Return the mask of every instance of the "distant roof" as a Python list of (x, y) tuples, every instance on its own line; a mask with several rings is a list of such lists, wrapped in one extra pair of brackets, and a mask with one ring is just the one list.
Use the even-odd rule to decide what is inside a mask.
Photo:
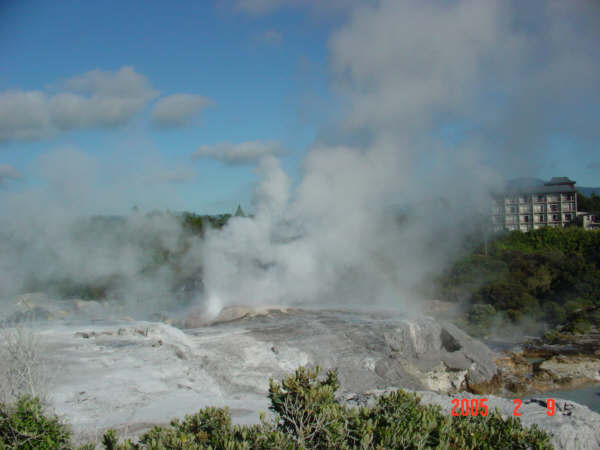
[(526, 193), (546, 193), (569, 192), (576, 192), (576, 189), (570, 185), (566, 184), (561, 184), (559, 185), (545, 185), (540, 187), (536, 187), (532, 189), (527, 189)]
[(545, 183), (544, 184), (548, 186), (555, 185), (562, 185), (564, 184), (569, 185), (577, 183), (573, 180), (571, 180), (567, 177), (553, 177), (549, 182)]
[(530, 177), (525, 177), (523, 178), (518, 178), (511, 180), (507, 181), (507, 189), (514, 190), (518, 190), (529, 189), (537, 187), (542, 187), (546, 183), (542, 179)]
[(546, 193), (569, 192), (575, 192), (574, 186), (575, 182), (567, 177), (553, 177), (550, 181), (546, 182), (538, 178), (531, 178), (519, 178), (508, 181), (505, 190), (504, 194), (539, 194)]

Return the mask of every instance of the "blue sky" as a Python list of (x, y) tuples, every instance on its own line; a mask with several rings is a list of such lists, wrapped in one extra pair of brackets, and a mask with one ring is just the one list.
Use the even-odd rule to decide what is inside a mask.
[[(332, 20), (320, 20), (298, 10), (284, 11), (260, 17), (245, 14), (228, 5), (210, 2), (179, 2), (147, 1), (141, 2), (17, 1), (4, 3), (0, 10), (0, 91), (54, 91), (59, 83), (95, 70), (113, 73), (126, 66), (147, 79), (148, 86), (160, 93), (116, 127), (82, 127), (36, 139), (9, 139), (0, 144), (0, 164), (11, 165), (24, 176), (14, 190), (32, 182), (29, 166), (41, 152), (74, 146), (101, 158), (135, 158), (151, 149), (165, 159), (192, 166), (196, 173), (176, 188), (177, 194), (187, 199), (177, 203), (199, 212), (227, 211), (239, 202), (248, 207), (254, 177), (252, 164), (233, 165), (205, 158), (192, 160), (191, 156), (199, 146), (252, 141), (277, 141), (284, 150), (283, 165), (293, 175), (297, 174), (298, 164), (315, 135), (321, 110), (313, 110), (306, 98), (325, 103), (330, 95), (327, 80), (327, 36)], [(150, 119), (153, 105), (162, 98), (179, 93), (198, 95), (209, 99), (212, 104), (195, 113), (187, 126), (160, 128), (153, 126)]]
[[(480, 8), (468, 0), (455, 1), (457, 11), (437, 6), (427, 15), (420, 14), (417, 3), (382, 0), (337, 0), (324, 3), (313, 0), (117, 1), (21, 1), (4, 1), (0, 7), (0, 193), (56, 189), (56, 179), (75, 177), (81, 172), (75, 161), (85, 164), (100, 191), (112, 183), (116, 210), (139, 204), (144, 210), (156, 207), (207, 213), (228, 212), (240, 203), (249, 210), (258, 157), (271, 154), (279, 156), (283, 167), (296, 183), (301, 177), (301, 163), (313, 143), (333, 135), (339, 142), (361, 142), (365, 136), (393, 134), (407, 126), (416, 135), (426, 116), (444, 116), (434, 131), (448, 147), (470, 141), (490, 148), (483, 160), (494, 163), (526, 159), (523, 176), (569, 176), (585, 186), (600, 186), (600, 156), (596, 155), (598, 104), (598, 56), (593, 45), (580, 45), (587, 29), (597, 29), (593, 14), (578, 5), (566, 13), (559, 2), (548, 0), (548, 15), (534, 7), (531, 22), (515, 2), (515, 23), (509, 23), (493, 1)], [(439, 59), (428, 65), (405, 49), (430, 46)], [(481, 48), (467, 48), (474, 42), (450, 31), (461, 26), (480, 35)], [(465, 65), (465, 77), (428, 78), (428, 74)], [(340, 116), (357, 126), (340, 139), (340, 129), (331, 126)], [(425, 151), (416, 155), (425, 171), (438, 155)], [(442, 40), (437, 40), (440, 20), (457, 22)], [(481, 53), (490, 70), (467, 65)], [(409, 69), (415, 64), (426, 84), (413, 79)], [(500, 64), (488, 53), (497, 49), (508, 62)], [(470, 84), (485, 94), (470, 100)], [(574, 36), (565, 24), (575, 25), (584, 31)], [(427, 95), (447, 83), (439, 98)], [(65, 171), (48, 177), (48, 167)], [(393, 104), (395, 95), (402, 95), (402, 103)], [(569, 85), (560, 96), (555, 88)], [(501, 84), (484, 88), (497, 78)], [(531, 153), (524, 157), (522, 149), (531, 147)]]

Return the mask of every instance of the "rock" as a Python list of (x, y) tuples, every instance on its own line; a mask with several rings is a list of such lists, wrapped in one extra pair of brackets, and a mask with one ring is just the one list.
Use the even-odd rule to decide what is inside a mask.
[(281, 306), (261, 306), (257, 307), (239, 306), (229, 306), (222, 309), (216, 317), (208, 315), (204, 310), (193, 310), (187, 313), (183, 319), (172, 321), (169, 319), (161, 320), (166, 323), (172, 323), (173, 325), (183, 329), (191, 329), (205, 326), (240, 320), (247, 317), (253, 317), (267, 315), (274, 312), (286, 313), (290, 311), (294, 311), (294, 309)]
[(583, 356), (565, 357), (567, 356), (555, 356), (539, 364), (539, 369), (548, 372), (554, 378), (560, 379), (571, 378), (579, 379), (581, 383), (590, 382), (600, 382), (600, 359)]
[[(233, 411), (244, 411), (232, 417), (235, 423), (258, 423), (258, 411), (267, 411), (268, 378), (281, 379), (302, 365), (319, 365), (325, 369), (337, 368), (343, 391), (359, 392), (391, 386), (401, 386), (419, 390), (457, 391), (473, 380), (489, 381), (495, 376), (494, 354), (483, 345), (450, 324), (422, 316), (407, 316), (396, 311), (298, 310), (264, 308), (258, 311), (241, 309), (225, 314), (220, 318), (242, 317), (184, 331), (163, 323), (106, 321), (80, 326), (78, 322), (40, 325), (37, 329), (42, 333), (49, 372), (58, 374), (49, 389), (53, 394), (53, 407), (79, 432), (138, 423), (167, 423), (173, 418), (192, 413), (205, 406), (228, 406)], [(85, 402), (75, 393), (86, 391)]]
[(98, 301), (90, 300), (74, 299), (73, 303), (77, 312), (82, 313), (88, 314), (93, 313), (97, 313), (103, 311), (104, 305)]
[(588, 354), (563, 354), (534, 352), (532, 357), (531, 351), (527, 349), (519, 353), (508, 352), (505, 356), (497, 359), (496, 363), (500, 370), (500, 382), (495, 389), (489, 389), (484, 392), (505, 394), (509, 392), (516, 394), (522, 394), (558, 390), (566, 388), (575, 388), (600, 382), (600, 357)]
[[(267, 368), (271, 367), (269, 376), (283, 376), (282, 367), (294, 369), (298, 358), (292, 358), (289, 364), (285, 363), (286, 355), (304, 355), (300, 359), (312, 364), (337, 368), (343, 386), (356, 390), (397, 384), (418, 389), (431, 389), (443, 391), (455, 391), (471, 383), (484, 382), (493, 378), (497, 371), (493, 360), (495, 356), (485, 345), (471, 338), (453, 325), (424, 316), (405, 317), (397, 312), (379, 312), (290, 310), (286, 312), (265, 308), (266, 314), (258, 314), (246, 311), (243, 322), (213, 323), (211, 328), (224, 331), (231, 327), (243, 327), (247, 341), (240, 341), (237, 335), (235, 344), (229, 341), (235, 336), (226, 334), (218, 343), (213, 344), (222, 353), (244, 353), (254, 340), (260, 342), (265, 349), (264, 362)], [(274, 358), (280, 366), (275, 368), (265, 360)]]
[[(555, 412), (553, 416), (548, 416), (547, 397), (537, 397), (523, 401), (518, 411), (521, 415), (520, 419), (523, 425), (530, 427), (534, 424), (552, 435), (552, 443), (556, 449), (581, 450), (595, 450), (600, 448), (600, 414), (594, 412), (585, 406), (560, 399), (555, 399)], [(475, 398), (480, 399), (487, 398), (489, 410), (492, 411), (497, 408), (503, 417), (513, 417), (515, 406), (512, 400), (491, 395), (483, 396), (477, 396), (465, 393), (450, 395), (437, 393), (429, 391), (414, 391), (421, 399), (421, 404), (439, 405), (444, 413), (451, 414), (452, 406), (452, 399)], [(397, 388), (388, 388), (355, 393), (350, 392), (340, 395), (341, 400), (349, 406), (373, 406), (379, 396), (397, 390)]]

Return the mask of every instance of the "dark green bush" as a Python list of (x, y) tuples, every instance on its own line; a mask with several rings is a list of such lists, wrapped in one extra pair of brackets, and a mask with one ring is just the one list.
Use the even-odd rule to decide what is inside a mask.
[[(274, 415), (273, 421), (261, 416), (261, 425), (232, 426), (228, 409), (209, 407), (181, 420), (174, 419), (168, 427), (155, 427), (146, 433), (135, 443), (128, 440), (120, 443), (115, 430), (107, 430), (102, 439), (105, 450), (137, 450), (248, 449), (394, 449), (398, 448), (411, 449), (431, 448), (490, 449), (494, 448), (513, 449), (551, 449), (550, 437), (536, 427), (524, 428), (519, 420), (514, 418), (503, 419), (498, 412), (492, 412), (486, 417), (453, 417), (442, 413), (440, 406), (422, 405), (416, 395), (400, 390), (379, 397), (373, 407), (351, 408), (336, 400), (335, 393), (339, 386), (337, 373), (329, 370), (325, 377), (319, 377), (319, 367), (313, 370), (301, 367), (292, 375), (285, 378), (280, 384), (270, 379), (269, 397)], [(12, 407), (0, 407), (0, 449), (69, 449), (69, 431), (56, 420), (44, 417), (38, 401), (23, 397)], [(92, 449), (92, 444), (81, 448)]]
[(498, 320), (497, 314), (495, 308), (489, 304), (481, 304), (474, 304), (468, 314), (468, 325), (470, 334), (478, 336), (487, 336), (493, 329)]
[[(433, 279), (437, 288), (437, 298), (466, 303), (466, 312), (471, 311), (474, 304), (488, 304), (493, 306), (498, 313), (514, 322), (529, 321), (545, 322), (553, 326), (567, 323), (569, 314), (579, 309), (594, 306), (600, 306), (600, 232), (584, 230), (580, 228), (544, 228), (526, 233), (516, 232), (498, 234), (488, 245), (489, 251), (481, 255), (481, 249), (475, 249), (471, 254), (461, 257), (441, 275)], [(478, 335), (482, 334), (483, 329), (475, 324), (476, 318), (468, 316), (469, 332)]]
[[(117, 448), (122, 450), (141, 449), (194, 449), (203, 448), (226, 449), (318, 449), (339, 448), (344, 449), (435, 448), (486, 449), (498, 448), (511, 449), (551, 449), (549, 435), (535, 427), (525, 429), (517, 418), (504, 419), (495, 411), (487, 417), (453, 417), (443, 414), (439, 406), (422, 406), (418, 397), (400, 390), (381, 396), (373, 407), (351, 408), (339, 403), (334, 396), (339, 384), (336, 372), (331, 370), (321, 379), (318, 366), (315, 370), (301, 368), (280, 383), (270, 380), (269, 395), (271, 402), (270, 409), (276, 414), (273, 422), (262, 420), (262, 425), (248, 426), (232, 426), (227, 409), (207, 408), (194, 415), (188, 416), (182, 421), (174, 420), (168, 428), (156, 427), (144, 435), (137, 444), (126, 442), (116, 447), (104, 447), (110, 450)], [(105, 441), (113, 445), (115, 436), (111, 434)]]
[(46, 417), (43, 413), (39, 400), (26, 397), (22, 397), (13, 405), (0, 404), (0, 449), (21, 449), (25, 450), (46, 449), (67, 449), (72, 448), (69, 444), (71, 436), (69, 430), (54, 417)]

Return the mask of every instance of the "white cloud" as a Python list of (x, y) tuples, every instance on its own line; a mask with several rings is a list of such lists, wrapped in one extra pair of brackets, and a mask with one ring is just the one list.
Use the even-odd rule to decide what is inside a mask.
[(54, 88), (59, 92), (23, 91), (10, 91), (0, 92), (0, 141), (11, 140), (31, 140), (47, 138), (59, 133), (77, 129), (94, 128), (110, 128), (124, 125), (151, 100), (159, 94), (151, 87), (145, 77), (139, 74), (129, 65), (114, 72), (94, 70), (59, 83)]
[(52, 121), (47, 109), (48, 97), (45, 93), (37, 91), (23, 92), (18, 91), (14, 92), (0, 92), (0, 141), (11, 139), (38, 139), (47, 137), (53, 134), (53, 130)]
[(14, 180), (22, 178), (22, 176), (19, 171), (16, 170), (13, 166), (2, 164), (0, 164), (0, 186), (10, 180)]
[(163, 98), (157, 101), (152, 111), (152, 121), (155, 126), (166, 128), (181, 127), (187, 124), (203, 109), (214, 104), (211, 100), (203, 96), (190, 94), (175, 94)]
[(194, 158), (206, 157), (213, 158), (231, 164), (237, 164), (255, 162), (263, 157), (277, 155), (283, 153), (283, 149), (279, 143), (275, 141), (248, 141), (240, 143), (220, 143), (213, 146), (203, 145), (193, 155)]

